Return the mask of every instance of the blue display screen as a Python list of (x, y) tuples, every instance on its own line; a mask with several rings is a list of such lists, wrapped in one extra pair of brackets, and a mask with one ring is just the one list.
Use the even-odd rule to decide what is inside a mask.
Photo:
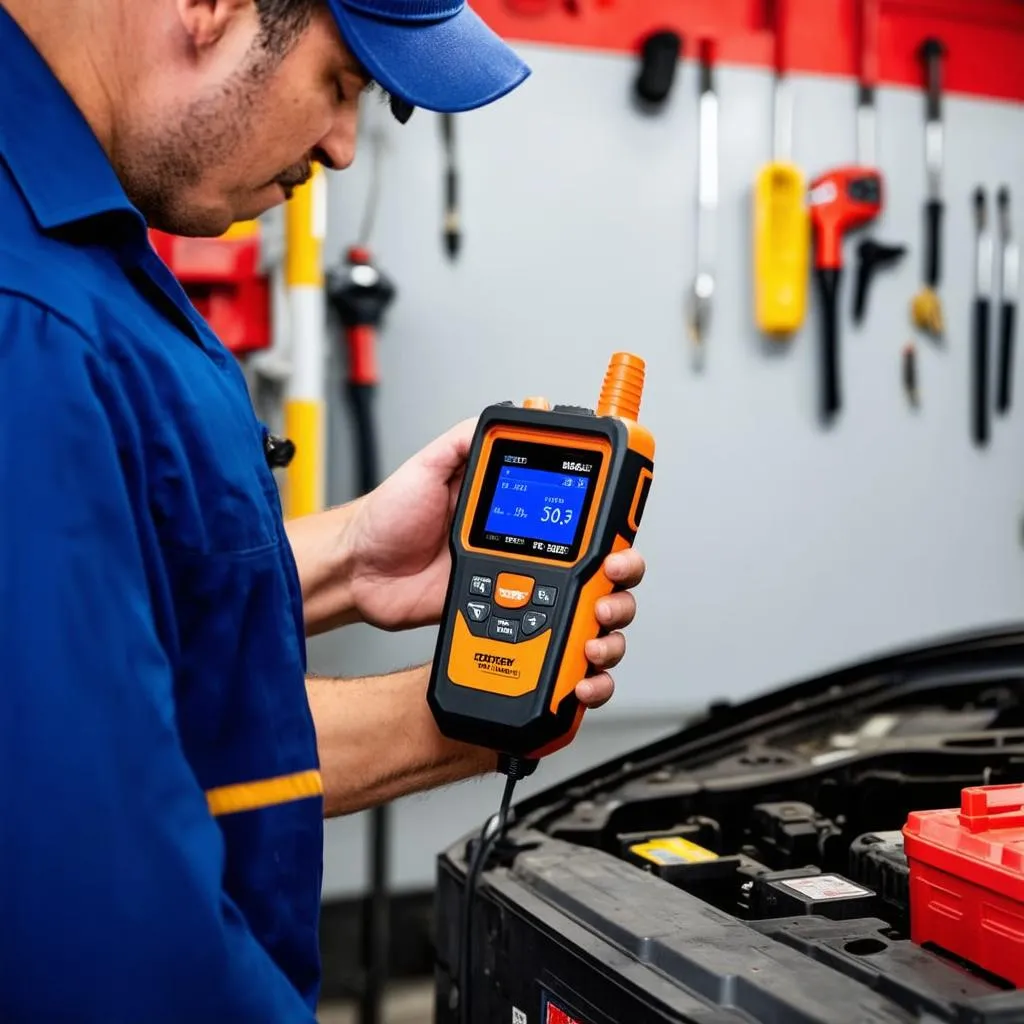
[(585, 523), (589, 522), (604, 455), (593, 448), (566, 446), (499, 437), (493, 444), (478, 502), (473, 514), (469, 542), (474, 547), (570, 562), (577, 558), (586, 532)]
[(583, 508), (589, 484), (589, 476), (530, 468), (519, 465), (506, 465), (501, 468), (484, 528), (487, 532), (513, 535), (548, 543), (572, 545)]

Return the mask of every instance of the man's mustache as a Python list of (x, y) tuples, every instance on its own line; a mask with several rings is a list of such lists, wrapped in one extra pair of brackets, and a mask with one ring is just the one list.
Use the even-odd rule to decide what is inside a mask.
[(309, 163), (292, 168), (287, 169), (274, 179), (276, 183), (287, 189), (293, 189), (306, 183), (312, 177), (312, 167)]

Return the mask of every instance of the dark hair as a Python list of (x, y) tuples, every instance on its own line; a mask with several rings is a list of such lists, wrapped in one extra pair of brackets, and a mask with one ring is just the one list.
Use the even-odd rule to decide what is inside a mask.
[(323, 0), (254, 0), (260, 23), (260, 37), (259, 42), (262, 49), (279, 58), (284, 56), (308, 26), (315, 10)]

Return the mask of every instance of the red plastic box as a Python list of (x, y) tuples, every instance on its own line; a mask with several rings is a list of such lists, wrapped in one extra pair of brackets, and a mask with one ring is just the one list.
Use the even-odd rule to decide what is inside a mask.
[(911, 939), (917, 944), (931, 943), (1019, 987), (1024, 986), (1024, 784), (964, 788), (960, 809), (912, 812), (902, 832), (910, 870)]

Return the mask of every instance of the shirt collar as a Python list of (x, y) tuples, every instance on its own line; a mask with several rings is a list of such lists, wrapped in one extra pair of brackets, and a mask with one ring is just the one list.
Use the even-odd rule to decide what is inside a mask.
[(146, 222), (128, 198), (114, 170), (90, 126), (30, 40), (0, 4), (0, 94), (8, 99), (0, 107), (0, 152), (42, 231), (50, 232), (90, 219), (114, 213), (131, 216), (143, 232)]

